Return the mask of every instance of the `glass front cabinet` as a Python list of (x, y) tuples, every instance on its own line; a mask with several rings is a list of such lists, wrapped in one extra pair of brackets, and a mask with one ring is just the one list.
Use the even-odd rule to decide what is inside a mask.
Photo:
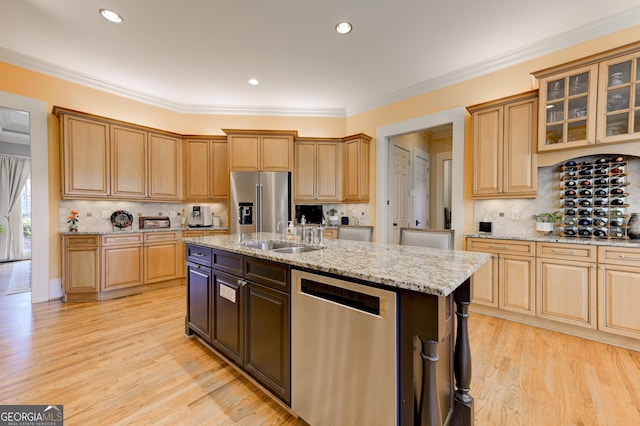
[(538, 152), (542, 151), (578, 147), (595, 143), (596, 122), (597, 80), (598, 66), (596, 64), (540, 79), (540, 90), (539, 133)]
[(640, 52), (602, 62), (599, 66), (599, 89), (598, 94), (600, 101), (598, 107), (597, 143), (620, 142), (640, 137)]
[(539, 97), (538, 152), (582, 147), (587, 145), (638, 141), (640, 137), (640, 43), (636, 43), (581, 61), (577, 61), (534, 73), (539, 82)]

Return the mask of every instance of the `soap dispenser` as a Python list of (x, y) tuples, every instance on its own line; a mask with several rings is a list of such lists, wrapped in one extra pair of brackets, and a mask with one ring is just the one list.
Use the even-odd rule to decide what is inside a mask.
[(285, 239), (289, 241), (295, 241), (296, 237), (296, 231), (292, 221), (289, 221), (289, 223), (286, 232)]

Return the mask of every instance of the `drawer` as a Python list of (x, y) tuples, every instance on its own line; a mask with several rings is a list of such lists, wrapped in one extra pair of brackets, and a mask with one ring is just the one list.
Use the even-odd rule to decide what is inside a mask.
[(467, 250), (472, 251), (490, 253), (507, 254), (529, 256), (533, 256), (535, 252), (534, 248), (535, 246), (535, 242), (523, 241), (488, 239), (478, 239), (471, 238), (467, 240)]
[(201, 237), (205, 236), (205, 231), (184, 231), (184, 237), (186, 238), (190, 238)]
[(542, 243), (540, 241), (537, 245), (537, 257), (560, 259), (596, 262), (596, 246), (583, 245), (577, 244)]
[(70, 236), (66, 235), (68, 236), (64, 236), (64, 241), (65, 247), (95, 247), (99, 246), (100, 240), (99, 235), (82, 235)]
[(238, 276), (243, 277), (243, 256), (240, 254), (232, 253), (224, 251), (213, 250), (212, 261), (212, 268), (219, 270)]
[(170, 232), (152, 232), (144, 233), (144, 242), (147, 243), (161, 242), (172, 241), (177, 241), (179, 238), (177, 230)]
[(102, 238), (102, 245), (105, 246), (121, 245), (134, 244), (142, 244), (143, 240), (143, 234), (139, 233), (128, 233), (119, 235), (115, 234), (103, 235)]
[(627, 266), (640, 266), (640, 249), (634, 248), (613, 247), (607, 246), (600, 246), (598, 249), (598, 262), (602, 263)]
[(290, 271), (287, 265), (266, 260), (247, 257), (245, 260), (245, 273), (244, 277), (248, 280), (282, 291), (289, 293), (290, 291)]
[(186, 260), (191, 262), (206, 266), (212, 266), (212, 249), (202, 247), (189, 244), (187, 244), (185, 249), (186, 253)]

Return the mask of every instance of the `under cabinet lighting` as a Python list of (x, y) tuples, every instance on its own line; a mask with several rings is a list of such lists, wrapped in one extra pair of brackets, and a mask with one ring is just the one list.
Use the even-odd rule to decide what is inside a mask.
[(251, 85), (256, 86), (260, 84), (260, 81), (254, 78), (252, 78), (248, 80), (248, 83)]
[(343, 34), (347, 34), (352, 31), (352, 27), (351, 23), (345, 21), (337, 24), (335, 28), (338, 33)]
[(119, 23), (123, 22), (123, 18), (117, 13), (113, 11), (106, 9), (100, 9), (99, 11), (102, 16), (109, 21), (115, 23)]

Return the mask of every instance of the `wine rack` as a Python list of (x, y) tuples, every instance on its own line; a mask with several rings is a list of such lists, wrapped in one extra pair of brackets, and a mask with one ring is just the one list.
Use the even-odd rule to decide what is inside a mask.
[(627, 239), (627, 187), (627, 162), (623, 157), (619, 156), (600, 158), (592, 162), (585, 161), (581, 162), (567, 161), (561, 168), (561, 210), (563, 218), (560, 235), (567, 237), (601, 239)]

